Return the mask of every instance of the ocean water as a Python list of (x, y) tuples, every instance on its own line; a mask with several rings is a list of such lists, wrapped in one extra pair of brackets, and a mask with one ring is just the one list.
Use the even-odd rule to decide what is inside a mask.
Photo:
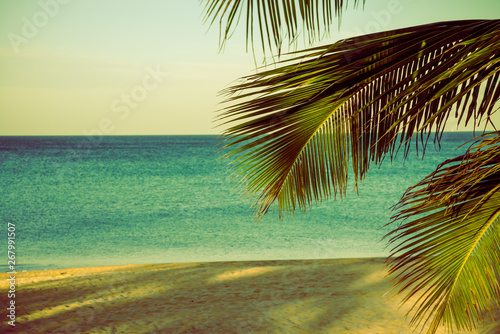
[[(399, 158), (392, 162), (386, 160), (380, 168), (373, 166), (359, 189), (359, 197), (351, 186), (345, 198), (320, 203), (307, 212), (280, 220), (269, 215), (257, 224), (247, 203), (234, 190), (234, 184), (226, 173), (226, 166), (219, 158), (216, 136), (116, 136), (100, 138), (72, 137), (0, 137), (0, 225), (3, 230), (0, 247), (7, 255), (7, 223), (16, 224), (16, 260), (17, 270), (108, 265), (241, 260), (335, 258), (387, 256), (390, 252), (382, 238), (392, 227), (384, 227), (391, 219), (390, 207), (396, 203), (406, 189), (434, 170), (439, 163), (464, 152), (465, 148), (455, 149), (471, 137), (472, 133), (449, 132), (445, 134), (440, 151), (429, 145), (424, 161), (412, 151), (404, 164)], [(7, 256), (0, 268), (6, 272)]]

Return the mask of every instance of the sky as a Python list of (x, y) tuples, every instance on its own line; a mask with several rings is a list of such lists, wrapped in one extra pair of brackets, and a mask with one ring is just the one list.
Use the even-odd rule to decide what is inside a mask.
[[(255, 72), (254, 55), (245, 51), (245, 37), (243, 24), (223, 51), (219, 52), (218, 26), (209, 29), (202, 21), (202, 7), (197, 0), (22, 0), (9, 0), (0, 2), (0, 135), (144, 135), (219, 134), (224, 129), (213, 122), (217, 111), (224, 107), (224, 97), (218, 93), (239, 78)], [(330, 36), (316, 45), (331, 43), (350, 36), (434, 22), (461, 19), (496, 19), (500, 17), (500, 0), (366, 0), (365, 8), (353, 9), (350, 5), (343, 18), (340, 30), (334, 27)], [(500, 124), (500, 111), (493, 118), (494, 124)], [(458, 130), (452, 120), (446, 130)], [(258, 54), (257, 63), (262, 59)]]

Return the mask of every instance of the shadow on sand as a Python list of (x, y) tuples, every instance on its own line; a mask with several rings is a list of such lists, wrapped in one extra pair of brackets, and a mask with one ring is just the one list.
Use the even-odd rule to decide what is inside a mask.
[[(14, 332), (4, 321), (0, 332), (33, 333), (259, 333), (401, 333), (401, 328), (407, 328), (404, 318), (406, 307), (398, 309), (399, 299), (384, 295), (389, 286), (383, 259), (347, 259), (343, 260), (322, 260), (227, 262), (194, 264), (173, 264), (113, 267), (108, 269), (90, 268), (29, 272), (30, 277), (25, 284), (20, 284), (16, 296), (16, 324)], [(484, 327), (480, 334), (498, 333), (499, 326)]]

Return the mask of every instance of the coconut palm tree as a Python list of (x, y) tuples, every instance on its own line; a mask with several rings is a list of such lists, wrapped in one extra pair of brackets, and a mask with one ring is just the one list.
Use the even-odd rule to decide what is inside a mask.
[[(429, 24), (345, 39), (332, 44), (293, 52), (289, 59), (278, 61), (273, 69), (264, 69), (226, 90), (231, 104), (219, 113), (219, 120), (228, 127), (225, 131), (225, 147), (230, 148), (227, 156), (233, 159), (231, 170), (239, 177), (239, 184), (245, 196), (253, 199), (257, 217), (261, 217), (276, 205), (280, 215), (306, 209), (315, 202), (346, 194), (348, 167), (352, 163), (356, 186), (371, 165), (379, 165), (387, 157), (394, 158), (398, 153), (406, 157), (413, 142), (424, 151), (429, 139), (438, 145), (449, 118), (456, 118), (459, 125), (473, 123), (476, 127), (488, 124), (500, 98), (500, 20), (465, 20)], [(477, 137), (464, 155), (445, 161), (432, 173), (406, 192), (396, 206), (392, 222), (394, 229), (387, 237), (393, 247), (389, 268), (396, 292), (404, 294), (403, 302), (415, 297), (410, 324), (414, 326), (427, 326), (429, 333), (434, 333), (441, 324), (451, 329), (472, 329), (484, 321), (485, 316), (500, 305), (500, 132), (496, 131)], [(283, 44), (295, 41), (302, 26), (310, 42), (317, 41), (342, 14), (346, 4), (341, 0), (225, 0), (203, 0), (205, 19), (210, 23), (219, 22), (222, 45), (228, 39), (240, 19), (246, 21), (247, 43), (260, 42), (262, 49), (280, 55)]]

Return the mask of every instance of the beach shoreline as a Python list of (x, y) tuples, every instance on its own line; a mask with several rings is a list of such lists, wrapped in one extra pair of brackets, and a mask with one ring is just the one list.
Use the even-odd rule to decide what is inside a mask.
[[(365, 258), (359, 259), (246, 261), (115, 266), (28, 271), (16, 273), (16, 327), (11, 327), (3, 320), (0, 331), (18, 333), (367, 333), (411, 333), (404, 315), (412, 305), (406, 304), (399, 308), (401, 297), (388, 292), (390, 285), (384, 258)], [(2, 301), (7, 304), (8, 274), (1, 273)], [(496, 333), (500, 327), (490, 324), (482, 329), (470, 333)], [(2, 307), (2, 318), (6, 320), (6, 308)]]

